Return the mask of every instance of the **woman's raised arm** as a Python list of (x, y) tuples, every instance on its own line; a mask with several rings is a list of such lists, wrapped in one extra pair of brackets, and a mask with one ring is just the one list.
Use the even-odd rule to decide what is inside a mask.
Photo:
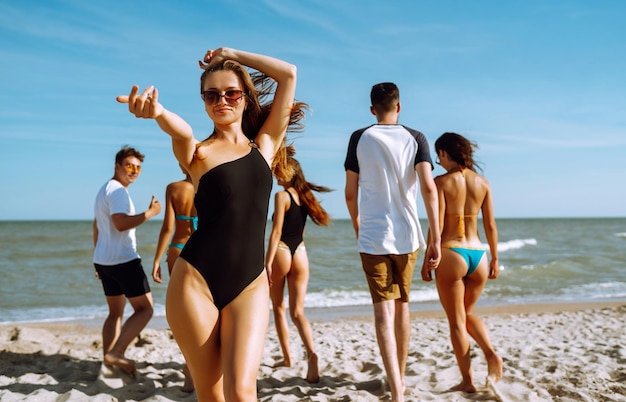
[(255, 141), (266, 159), (270, 162), (276, 151), (280, 147), (289, 124), (292, 108), (294, 103), (297, 77), (297, 71), (296, 66), (282, 60), (268, 56), (229, 48), (220, 48), (207, 51), (203, 62), (207, 64), (199, 63), (203, 69), (225, 59), (235, 60), (241, 64), (259, 71), (267, 75), (278, 83), (275, 91), (271, 110), (268, 116), (256, 137)]
[(189, 171), (189, 167), (193, 158), (197, 141), (194, 137), (192, 129), (190, 125), (178, 115), (164, 108), (158, 98), (158, 90), (152, 86), (148, 87), (139, 95), (139, 86), (133, 86), (129, 95), (121, 95), (115, 99), (120, 103), (124, 103), (128, 104), (129, 112), (139, 118), (154, 119), (162, 130), (166, 133), (171, 136), (173, 150), (176, 157), (183, 167)]

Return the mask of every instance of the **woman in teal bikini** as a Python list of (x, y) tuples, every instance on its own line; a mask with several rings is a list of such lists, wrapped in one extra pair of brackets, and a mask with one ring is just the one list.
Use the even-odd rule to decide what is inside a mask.
[[(194, 189), (190, 175), (181, 167), (182, 172), (185, 173), (186, 179), (170, 183), (166, 188), (165, 205), (165, 212), (162, 226), (160, 232), (154, 259), (152, 273), (153, 280), (158, 283), (162, 283), (161, 259), (167, 247), (167, 261), (169, 274), (171, 274), (174, 263), (180, 254), (185, 244), (191, 235), (197, 228), (197, 216), (194, 204)], [(185, 378), (184, 384), (182, 390), (186, 392), (191, 392), (195, 389), (190, 374), (185, 364), (183, 371)]]
[[(453, 349), (462, 375), (462, 382), (452, 389), (470, 393), (476, 392), (472, 377), (470, 354), (469, 335), (476, 341), (484, 353), (488, 364), (488, 381), (492, 384), (500, 380), (502, 376), (502, 359), (496, 353), (490, 341), (488, 331), (481, 319), (474, 314), (474, 307), (485, 286), (487, 278), (495, 279), (499, 274), (497, 245), (498, 239), (493, 209), (490, 186), (487, 180), (476, 173), (476, 165), (473, 159), (473, 151), (476, 145), (461, 135), (453, 133), (445, 133), (435, 141), (435, 148), (440, 165), (448, 172), (435, 178), (438, 193), (442, 248), (441, 261), (436, 271), (436, 283), (441, 303), (448, 318)], [(484, 229), (490, 250), (491, 260), (488, 265), (487, 256), (478, 234), (478, 215), (481, 211)], [(422, 269), (422, 278), (426, 281), (432, 280), (431, 272), (425, 266)]]
[(162, 283), (162, 277), (160, 263), (162, 257), (167, 247), (168, 252), (167, 256), (168, 272), (171, 274), (174, 262), (181, 252), (185, 244), (191, 235), (197, 228), (197, 215), (194, 204), (194, 188), (189, 174), (181, 167), (181, 169), (186, 176), (184, 180), (177, 181), (169, 184), (166, 188), (166, 194), (165, 213), (158, 241), (153, 264), (152, 276), (154, 281), (158, 283)]

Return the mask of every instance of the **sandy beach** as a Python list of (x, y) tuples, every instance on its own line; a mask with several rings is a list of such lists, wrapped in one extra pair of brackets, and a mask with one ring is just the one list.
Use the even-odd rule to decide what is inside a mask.
[[(504, 376), (494, 389), (485, 386), (486, 365), (480, 349), (472, 342), (473, 370), (478, 391), (475, 395), (446, 391), (461, 380), (449, 340), (447, 323), (441, 311), (413, 313), (411, 343), (406, 380), (408, 401), (554, 401), (626, 401), (626, 355), (625, 340), (626, 303), (530, 305), (482, 308), (478, 311), (488, 325), (494, 345), (504, 361)], [(7, 401), (196, 401), (195, 394), (183, 393), (182, 358), (168, 329), (148, 328), (128, 350), (127, 356), (137, 362), (138, 378), (134, 381), (101, 365), (100, 327), (93, 324), (21, 324), (0, 326), (0, 401)], [(281, 355), (273, 325), (267, 336), (265, 353), (258, 379), (258, 396), (260, 401), (389, 401), (371, 315), (347, 319), (313, 320), (312, 324), (320, 362), (321, 381), (310, 385), (303, 378), (306, 370), (304, 358), (290, 368), (272, 368)], [(291, 333), (293, 357), (303, 356), (304, 352), (294, 327)]]

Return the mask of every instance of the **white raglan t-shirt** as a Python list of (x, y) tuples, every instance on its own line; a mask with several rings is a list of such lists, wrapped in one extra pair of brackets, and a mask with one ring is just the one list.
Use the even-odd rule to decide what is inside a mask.
[(344, 168), (359, 174), (358, 180), (360, 192), (359, 210), (360, 224), (358, 240), (358, 252), (376, 255), (395, 254), (406, 254), (426, 246), (417, 213), (417, 201), (419, 181), (415, 168), (418, 163), (425, 162), (432, 164), (427, 140), (421, 132), (398, 124), (386, 125), (376, 124), (353, 132), (350, 140)]

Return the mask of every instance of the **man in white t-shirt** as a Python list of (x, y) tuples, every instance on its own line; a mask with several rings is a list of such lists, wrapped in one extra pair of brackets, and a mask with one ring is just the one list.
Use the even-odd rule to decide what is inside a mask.
[[(110, 366), (117, 366), (134, 378), (136, 370), (134, 363), (125, 357), (125, 352), (130, 343), (146, 326), (153, 314), (153, 301), (151, 291), (136, 248), (135, 228), (149, 219), (159, 214), (161, 210), (160, 202), (153, 196), (148, 209), (137, 215), (127, 187), (136, 180), (140, 173), (144, 155), (130, 147), (124, 147), (116, 154), (114, 175), (100, 190), (96, 196), (93, 232), (95, 250), (93, 260), (97, 277), (101, 280), (109, 309), (109, 313), (104, 323), (102, 332), (103, 340), (104, 364)], [(122, 319), (127, 298), (134, 311), (122, 327)]]
[(351, 137), (344, 166), (346, 171), (345, 199), (358, 240), (358, 248), (373, 302), (377, 339), (394, 402), (404, 401), (404, 379), (410, 336), (409, 292), (419, 248), (426, 246), (417, 214), (417, 200), (418, 184), (425, 205), (430, 231), (424, 262), (431, 270), (437, 267), (441, 255), (437, 191), (432, 175), (433, 166), (427, 141), (422, 132), (397, 124), (400, 111), (399, 90), (394, 83), (381, 83), (373, 86), (371, 92), (371, 113), (377, 118), (377, 123), (354, 132)]

